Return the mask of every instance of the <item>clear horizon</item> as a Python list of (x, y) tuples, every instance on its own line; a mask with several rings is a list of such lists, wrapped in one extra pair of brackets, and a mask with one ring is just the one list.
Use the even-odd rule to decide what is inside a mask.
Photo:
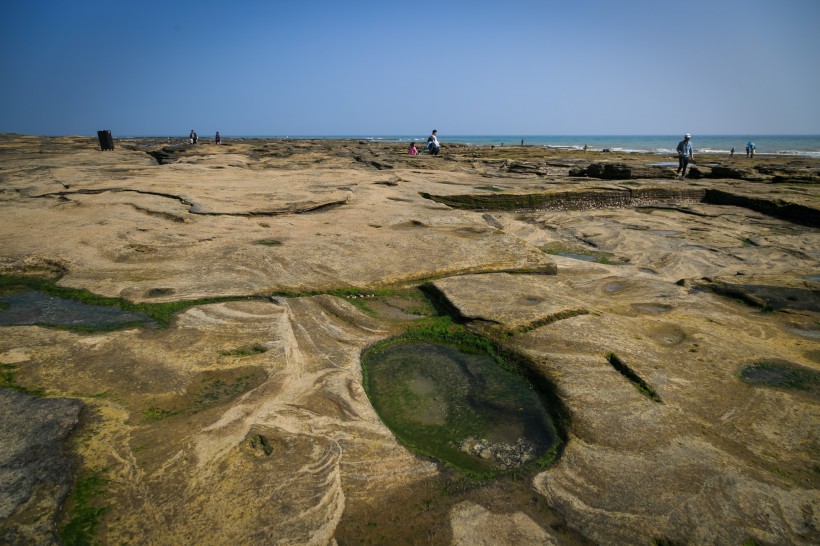
[(93, 135), (97, 129), (110, 129), (115, 135), (174, 136), (196, 129), (198, 134), (324, 136), (427, 134), (434, 127), (449, 135), (545, 136), (714, 135), (820, 135), (820, 71), (811, 68), (820, 56), (820, 2), (813, 0), (693, 0), (674, 8), (649, 0), (619, 2), (591, 0), (582, 4), (530, 0), (441, 2), (430, 7), (365, 0), (344, 4), (319, 0), (283, 4), (240, 0), (229, 4), (210, 0), (100, 4), (88, 1), (35, 0), (0, 4), (0, 69), (5, 76), (0, 91), (0, 132), (41, 135)]

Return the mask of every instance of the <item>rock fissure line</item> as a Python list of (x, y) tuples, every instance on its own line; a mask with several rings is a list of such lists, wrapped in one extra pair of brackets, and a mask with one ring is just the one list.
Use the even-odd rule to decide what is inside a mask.
[(775, 200), (745, 196), (714, 189), (707, 189), (702, 202), (709, 204), (739, 206), (773, 217), (810, 227), (820, 227), (820, 209), (785, 201), (779, 199)]
[[(618, 188), (610, 190), (526, 194), (511, 194), (497, 193), (490, 195), (477, 194), (437, 195), (421, 192), (421, 197), (458, 209), (478, 211), (513, 211), (517, 210), (550, 211), (582, 210), (612, 208), (650, 208), (662, 205), (677, 205), (689, 202), (698, 202), (706, 204), (735, 206), (748, 209), (783, 220), (811, 227), (820, 227), (820, 209), (785, 201), (745, 196), (720, 190), (691, 188), (678, 190), (662, 188)], [(674, 209), (691, 214), (699, 214), (682, 208)]]
[(507, 335), (516, 335), (523, 334), (558, 321), (579, 316), (590, 314), (590, 310), (582, 308), (578, 309), (569, 309), (527, 322), (519, 326), (511, 328), (507, 330)]
[[(279, 216), (289, 214), (301, 214), (321, 211), (347, 204), (349, 202), (349, 198), (311, 205), (300, 208), (243, 212), (218, 212), (204, 211), (196, 204), (181, 196), (162, 192), (116, 188), (107, 188), (103, 189), (87, 189), (71, 191), (53, 192), (31, 196), (36, 198), (57, 197), (65, 197), (73, 195), (97, 195), (109, 192), (116, 193), (127, 192), (160, 197), (176, 200), (188, 207), (188, 213), (206, 216), (226, 216), (245, 217), (268, 216)], [(152, 213), (146, 209), (139, 209), (143, 212)]]
[(613, 353), (609, 353), (606, 357), (611, 366), (628, 380), (645, 396), (658, 403), (662, 403), (660, 396), (630, 367), (617, 356)]
[(614, 188), (610, 190), (573, 191), (550, 193), (520, 194), (512, 194), (496, 193), (491, 195), (471, 194), (441, 196), (423, 192), (419, 194), (423, 197), (455, 208), (482, 211), (493, 210), (582, 210), (604, 208), (630, 208), (660, 204), (702, 201), (705, 191), (701, 189), (671, 190), (660, 188), (633, 189), (629, 188)]

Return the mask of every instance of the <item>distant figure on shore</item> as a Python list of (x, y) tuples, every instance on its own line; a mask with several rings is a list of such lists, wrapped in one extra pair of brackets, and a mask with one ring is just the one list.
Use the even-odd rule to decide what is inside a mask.
[(221, 137), (219, 132), (217, 131), (215, 135), (215, 144), (220, 145), (221, 143)]
[(409, 147), (408, 150), (408, 154), (412, 156), (415, 156), (419, 154), (419, 153), (416, 147), (415, 142), (412, 142)]
[(521, 142), (521, 146), (524, 146), (524, 139), (522, 139)]
[(730, 156), (733, 156), (735, 152), (735, 148), (733, 146), (730, 151)]
[(746, 152), (747, 158), (753, 158), (754, 156), (755, 150), (756, 148), (754, 143), (750, 141), (749, 141), (746, 146)]
[(425, 150), (420, 151), (418, 155), (422, 155), (424, 151), (428, 151), (434, 156), (439, 154), (441, 147), (439, 142), (437, 138), (437, 130), (434, 129), (429, 137), (428, 136), (427, 144), (424, 149)]
[(684, 140), (680, 141), (676, 149), (678, 154), (679, 164), (677, 171), (677, 174), (682, 178), (686, 176), (686, 170), (689, 163), (693, 158), (693, 149), (691, 141), (691, 134), (687, 133), (684, 137)]
[(588, 149), (588, 147), (586, 143), (583, 147), (583, 151), (586, 152)]
[(196, 132), (192, 129), (189, 136), (189, 143), (192, 144), (196, 144), (196, 143), (198, 139)]

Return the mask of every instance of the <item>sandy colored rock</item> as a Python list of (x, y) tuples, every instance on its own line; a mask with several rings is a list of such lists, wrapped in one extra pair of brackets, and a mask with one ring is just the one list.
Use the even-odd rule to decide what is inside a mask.
[[(2, 326), (0, 361), (22, 387), (45, 389), (48, 398), (79, 398), (88, 408), (65, 448), (81, 476), (99, 473), (109, 481), (94, 502), (108, 508), (93, 535), (99, 543), (212, 544), (260, 542), (286, 544), (380, 543), (489, 544), (692, 543), (816, 544), (820, 539), (817, 461), (819, 409), (817, 387), (795, 390), (748, 384), (737, 377), (744, 366), (761, 361), (785, 362), (817, 377), (820, 370), (819, 232), (807, 219), (818, 209), (815, 160), (780, 157), (728, 163), (726, 167), (754, 169), (755, 181), (730, 178), (605, 180), (569, 176), (569, 171), (610, 160), (641, 174), (654, 158), (625, 154), (577, 153), (511, 146), (493, 150), (445, 145), (442, 157), (407, 157), (402, 145), (350, 141), (226, 140), (224, 145), (183, 145), (163, 139), (117, 139), (115, 151), (100, 152), (92, 138), (1, 135), (0, 145), (0, 275), (59, 278), (58, 285), (146, 304), (210, 299), (179, 311), (169, 326), (137, 326), (108, 331), (72, 331), (33, 325)], [(437, 312), (417, 286), (425, 281), (469, 327), (527, 359), (532, 372), (554, 384), (567, 412), (567, 442), (557, 463), (533, 475), (476, 483), (405, 448), (378, 418), (364, 391), (359, 355), (372, 344), (400, 333), (420, 317)], [(615, 354), (660, 400), (649, 398), (612, 365)], [(552, 197), (529, 208), (509, 204), (546, 193)], [(715, 204), (703, 196), (719, 189), (728, 201)]]
[(520, 512), (509, 514), (494, 514), (482, 507), (468, 502), (463, 502), (455, 507), (451, 514), (451, 520), (453, 527), (453, 538), (452, 545), (457, 546), (525, 545), (538, 544), (548, 546), (553, 546), (557, 544), (551, 535), (535, 523), (531, 518)]

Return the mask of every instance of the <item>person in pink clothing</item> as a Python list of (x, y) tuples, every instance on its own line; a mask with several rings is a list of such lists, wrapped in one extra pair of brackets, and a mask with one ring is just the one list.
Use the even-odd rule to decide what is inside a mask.
[(418, 155), (418, 151), (414, 142), (412, 143), (411, 143), (408, 149), (408, 154), (412, 156), (414, 156)]

